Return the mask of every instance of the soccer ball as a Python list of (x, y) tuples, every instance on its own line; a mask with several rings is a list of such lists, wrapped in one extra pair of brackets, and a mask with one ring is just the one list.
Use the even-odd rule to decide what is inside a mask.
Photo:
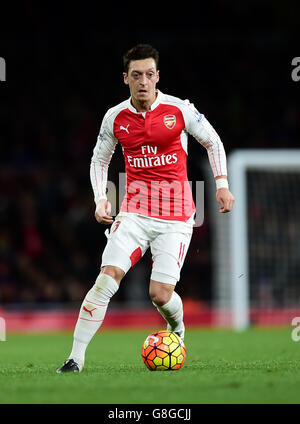
[(183, 365), (186, 358), (186, 349), (184, 344), (180, 337), (175, 332), (167, 331), (158, 331), (151, 334), (147, 337), (143, 344), (141, 352), (143, 361), (149, 370), (154, 371), (179, 370)]

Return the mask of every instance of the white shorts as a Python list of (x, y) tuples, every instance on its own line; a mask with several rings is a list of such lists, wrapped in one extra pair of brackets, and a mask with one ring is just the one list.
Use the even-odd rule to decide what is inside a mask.
[(191, 239), (193, 228), (193, 218), (190, 223), (163, 221), (136, 214), (125, 214), (120, 213), (116, 218), (110, 229), (105, 231), (108, 240), (102, 256), (102, 260), (101, 267), (109, 265), (121, 268), (125, 274), (140, 260), (150, 246), (152, 257), (152, 268), (151, 279), (163, 283), (171, 284), (175, 285), (180, 278), (180, 273)]

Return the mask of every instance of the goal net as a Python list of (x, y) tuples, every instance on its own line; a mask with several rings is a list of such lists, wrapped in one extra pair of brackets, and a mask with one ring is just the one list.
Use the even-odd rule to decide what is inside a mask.
[(246, 328), (249, 324), (280, 325), (290, 325), (292, 318), (300, 314), (300, 150), (276, 150), (246, 149), (236, 151), (228, 155), (228, 176), (231, 190), (235, 197), (235, 204), (231, 213), (225, 214), (219, 213), (215, 197), (215, 182), (210, 176), (206, 179), (213, 186), (209, 187), (210, 204), (209, 208), (212, 234), (213, 258), (213, 303), (217, 325), (232, 326), (237, 329)]

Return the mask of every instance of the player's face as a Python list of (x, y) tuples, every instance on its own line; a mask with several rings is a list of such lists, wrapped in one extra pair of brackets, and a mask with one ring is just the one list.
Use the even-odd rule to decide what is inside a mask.
[(124, 73), (124, 82), (129, 85), (130, 93), (133, 101), (142, 102), (153, 102), (156, 97), (156, 84), (159, 79), (159, 72), (156, 68), (156, 64), (154, 58), (148, 58), (146, 59), (131, 61), (129, 65), (128, 73)]

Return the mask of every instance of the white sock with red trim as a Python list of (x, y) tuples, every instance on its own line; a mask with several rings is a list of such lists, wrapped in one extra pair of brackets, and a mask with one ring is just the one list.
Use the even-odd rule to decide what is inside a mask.
[(185, 326), (183, 320), (183, 306), (181, 297), (174, 291), (173, 291), (172, 295), (169, 301), (165, 304), (161, 306), (156, 305), (153, 301), (154, 305), (163, 317), (164, 317), (168, 324), (167, 329), (170, 331), (178, 332), (181, 338), (184, 339)]
[(82, 369), (84, 362), (86, 348), (93, 337), (103, 322), (110, 299), (115, 294), (119, 287), (116, 281), (109, 275), (101, 273), (97, 278), (95, 283), (86, 296), (81, 306), (78, 319), (75, 327), (73, 345), (69, 358), (71, 358), (78, 363), (80, 370)]

